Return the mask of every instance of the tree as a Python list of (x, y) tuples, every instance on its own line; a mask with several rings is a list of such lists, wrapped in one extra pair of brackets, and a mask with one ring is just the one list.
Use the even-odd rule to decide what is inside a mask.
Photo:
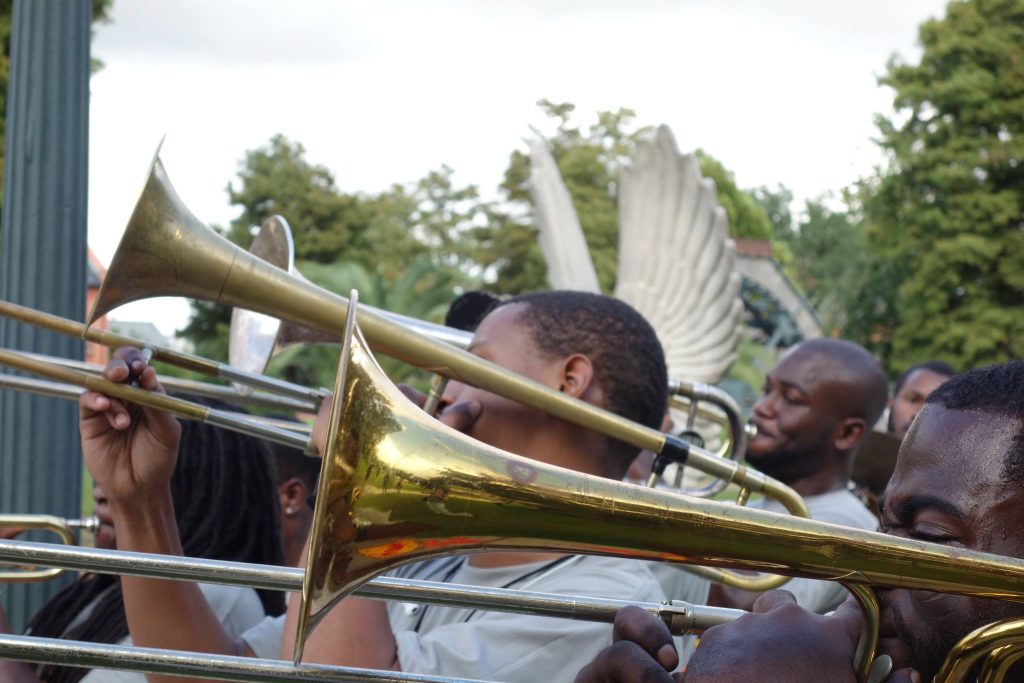
[(888, 165), (877, 176), (860, 184), (869, 240), (878, 257), (891, 268), (898, 288), (898, 310), (893, 323), (891, 364), (896, 371), (925, 358), (940, 358), (963, 368), (1024, 356), (1024, 316), (1019, 315), (1024, 299), (1024, 0), (967, 0), (949, 3), (945, 18), (925, 22), (918, 33), (924, 53), (916, 66), (893, 57), (881, 82), (895, 91), (893, 116), (876, 118)]
[[(618, 259), (618, 232), (617, 187), (620, 171), (628, 163), (638, 140), (652, 131), (651, 126), (639, 126), (635, 123), (636, 113), (628, 108), (598, 112), (596, 122), (586, 129), (573, 123), (574, 105), (541, 100), (537, 104), (555, 124), (555, 131), (545, 141), (558, 165), (567, 189), (571, 195), (603, 292), (614, 291)], [(521, 291), (525, 289), (541, 289), (547, 286), (546, 269), (542, 255), (535, 245), (535, 230), (529, 227), (529, 212), (525, 210), (523, 218), (493, 224), (490, 230), (476, 235), (481, 242), (499, 243), (522, 259), (515, 273), (515, 288), (509, 285), (511, 260), (503, 262), (497, 274), (497, 288), (501, 291)], [(698, 150), (702, 173), (716, 182), (719, 201), (728, 215), (731, 234), (735, 237), (771, 239), (772, 232), (770, 221), (751, 193), (741, 190), (724, 165), (702, 150)], [(501, 188), (507, 200), (517, 205), (532, 207), (529, 191), (529, 156), (517, 149), (512, 154)], [(513, 233), (508, 235), (495, 234), (499, 228)]]
[[(427, 321), (441, 323), (453, 297), (455, 276), (448, 270), (438, 267), (427, 258), (421, 258), (415, 262), (396, 280), (392, 282), (356, 263), (343, 261), (327, 264), (316, 262), (302, 262), (299, 266), (300, 271), (313, 282), (328, 290), (346, 295), (353, 289), (358, 290), (360, 303)], [(270, 363), (269, 373), (306, 386), (331, 386), (337, 369), (339, 349), (337, 345), (303, 345), (288, 347)], [(377, 359), (393, 381), (409, 383), (424, 389), (429, 385), (428, 374), (396, 360), (378, 355)]]
[(264, 146), (246, 153), (239, 171), (237, 188), (234, 181), (226, 186), (230, 201), (241, 208), (241, 213), (231, 224), (228, 237), (245, 248), (251, 243), (253, 226), (260, 226), (270, 215), (281, 214), (287, 219), (292, 229), (297, 257), (306, 259), (328, 261), (334, 260), (343, 250), (361, 242), (360, 238), (367, 228), (367, 218), (357, 198), (340, 192), (328, 168), (307, 162), (302, 144), (292, 142), (282, 135), (276, 135)]

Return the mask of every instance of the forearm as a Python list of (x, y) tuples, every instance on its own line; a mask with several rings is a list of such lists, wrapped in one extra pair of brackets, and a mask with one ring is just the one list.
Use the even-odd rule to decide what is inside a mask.
[[(123, 576), (121, 581), (127, 620), (133, 643), (138, 646), (232, 655), (243, 654), (243, 646), (228, 634), (196, 583)], [(112, 502), (118, 549), (178, 556), (183, 555), (170, 495), (149, 496), (145, 503), (140, 505)], [(207, 679), (188, 679), (150, 674), (147, 679), (152, 683), (196, 683)]]
[[(391, 670), (401, 670), (397, 658), (397, 649), (384, 602), (377, 600), (350, 597), (343, 600), (332, 608), (305, 642), (303, 661), (335, 665)], [(294, 649), (294, 637), (298, 619), (300, 600), (292, 599), (289, 605), (281, 658), (291, 660)]]

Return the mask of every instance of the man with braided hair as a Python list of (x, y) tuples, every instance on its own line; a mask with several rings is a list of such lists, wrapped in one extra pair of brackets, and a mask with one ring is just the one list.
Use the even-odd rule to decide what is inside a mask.
[[(430, 606), (413, 606), (348, 597), (328, 613), (306, 645), (305, 660), (451, 676), (531, 682), (542, 676), (560, 681), (573, 673), (611, 638), (608, 625)], [(517, 297), (501, 303), (479, 324), (469, 352), (570, 396), (606, 408), (653, 428), (660, 424), (667, 398), (667, 379), (663, 353), (652, 328), (632, 307), (609, 297), (575, 292), (546, 292)], [(481, 390), (451, 381), (443, 397), (441, 420), (473, 437), (517, 454), (619, 481), (638, 451), (603, 435)], [(644, 563), (630, 560), (565, 555), (560, 553), (502, 552), (446, 560), (439, 573), (421, 578), (577, 595), (582, 594), (659, 603), (665, 596)], [(192, 615), (188, 627), (170, 629), (164, 624), (134, 636), (138, 644), (234, 654), (271, 655), (262, 649), (274, 639), (246, 635), (244, 643), (225, 636), (194, 601), (181, 611), (188, 585), (153, 581), (163, 596), (159, 601), (177, 606), (175, 620), (185, 613)], [(174, 437), (165, 414), (145, 409), (130, 416), (121, 404), (91, 392), (82, 398), (83, 412), (101, 414), (133, 444), (122, 467), (150, 472), (166, 460)], [(160, 390), (152, 369), (133, 351), (124, 351), (107, 376), (122, 381), (136, 376), (145, 389)], [(129, 506), (146, 505), (135, 513), (149, 518), (160, 544), (173, 532), (150, 497), (129, 497)], [(280, 656), (290, 659), (292, 643), (285, 642)], [(324, 434), (326, 408), (314, 433)], [(283, 629), (286, 638), (295, 633), (293, 624)], [(265, 631), (280, 625), (264, 621)], [(178, 598), (170, 598), (168, 591), (183, 592)], [(173, 679), (150, 675), (153, 682)]]

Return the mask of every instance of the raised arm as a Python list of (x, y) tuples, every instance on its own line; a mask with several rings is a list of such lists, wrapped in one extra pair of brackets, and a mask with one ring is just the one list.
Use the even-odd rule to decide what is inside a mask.
[[(95, 392), (87, 392), (80, 398), (80, 430), (85, 463), (110, 503), (118, 549), (172, 555), (183, 555), (170, 490), (170, 482), (177, 458), (181, 428), (176, 419), (167, 413), (124, 403)], [(140, 646), (233, 655), (248, 654), (246, 646), (229, 635), (197, 585), (193, 583), (150, 579), (124, 576), (121, 580), (126, 615), (133, 643)], [(117, 351), (105, 370), (105, 379), (117, 382), (136, 381), (144, 390), (163, 393), (154, 369), (148, 365), (136, 349), (122, 349)], [(188, 679), (150, 674), (149, 683), (176, 683), (186, 680), (194, 682), (207, 679)]]

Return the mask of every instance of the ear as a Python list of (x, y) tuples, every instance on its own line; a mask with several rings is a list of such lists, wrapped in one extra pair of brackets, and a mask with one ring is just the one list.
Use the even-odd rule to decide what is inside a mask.
[(297, 477), (293, 477), (278, 485), (278, 489), (281, 512), (283, 516), (294, 516), (300, 513), (306, 506), (306, 501), (311, 493), (312, 493), (303, 481)]
[(559, 383), (559, 390), (575, 398), (592, 399), (593, 397), (587, 395), (599, 390), (593, 382), (594, 370), (590, 359), (584, 354), (573, 354), (565, 359), (560, 370)]
[(863, 418), (855, 417), (851, 417), (839, 421), (836, 426), (833, 435), (833, 443), (835, 448), (841, 452), (848, 452), (854, 449), (859, 443), (866, 432), (867, 428), (867, 423)]

